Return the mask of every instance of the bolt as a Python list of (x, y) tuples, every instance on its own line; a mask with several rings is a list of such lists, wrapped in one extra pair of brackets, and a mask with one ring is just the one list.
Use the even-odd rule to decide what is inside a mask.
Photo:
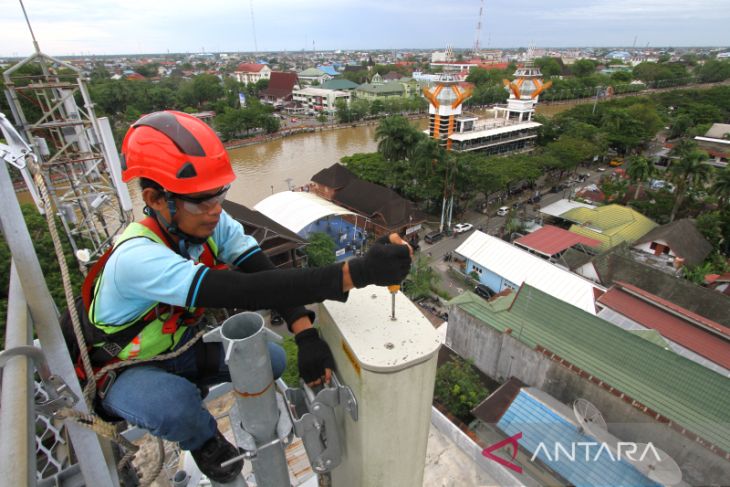
[(395, 347), (394, 346), (392, 343), (389, 342), (385, 344), (385, 348), (391, 350)]
[(314, 405), (313, 410), (315, 411), (319, 411), (320, 409), (320, 405), (318, 404), (316, 405)]

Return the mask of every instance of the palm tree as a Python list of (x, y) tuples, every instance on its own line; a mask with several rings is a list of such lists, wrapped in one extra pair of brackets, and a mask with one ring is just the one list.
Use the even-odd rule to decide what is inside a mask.
[(670, 217), (670, 222), (674, 221), (675, 217), (685, 198), (687, 191), (690, 187), (703, 187), (711, 175), (712, 167), (704, 163), (707, 158), (707, 153), (697, 149), (688, 144), (683, 144), (679, 151), (675, 149), (675, 153), (680, 156), (679, 160), (673, 162), (669, 169), (670, 177), (675, 185), (675, 202)]
[(638, 199), (642, 183), (644, 182), (654, 175), (656, 171), (654, 164), (645, 157), (641, 156), (633, 156), (629, 158), (629, 164), (626, 170), (629, 177), (636, 185), (635, 193), (633, 198), (634, 200)]
[(730, 199), (730, 166), (727, 166), (719, 172), (711, 188), (712, 193), (717, 196), (721, 207)]
[(405, 160), (412, 156), (415, 147), (423, 136), (404, 116), (393, 116), (384, 118), (376, 129), (375, 138), (378, 143), (377, 149), (387, 161), (391, 161)]

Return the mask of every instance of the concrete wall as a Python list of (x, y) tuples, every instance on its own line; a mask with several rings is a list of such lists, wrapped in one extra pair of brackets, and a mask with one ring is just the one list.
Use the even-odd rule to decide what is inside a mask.
[(541, 389), (566, 404), (571, 404), (575, 399), (585, 398), (597, 406), (609, 425), (609, 431), (623, 441), (631, 441), (645, 443), (651, 442), (669, 454), (679, 465), (683, 473), (683, 480), (691, 485), (725, 485), (730, 477), (730, 462), (676, 431), (653, 419), (624, 400), (546, 356), (522, 344), (518, 339), (520, 330), (513, 330), (511, 335), (500, 333), (459, 308), (452, 305), (449, 310), (449, 325), (447, 330), (446, 345), (464, 358), (473, 360), (476, 367), (495, 380), (502, 381), (514, 376), (527, 384)]

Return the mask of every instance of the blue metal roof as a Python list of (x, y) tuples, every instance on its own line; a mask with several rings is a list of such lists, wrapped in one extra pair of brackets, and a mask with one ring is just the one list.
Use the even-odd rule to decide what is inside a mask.
[(322, 66), (317, 66), (317, 69), (321, 70), (327, 74), (332, 76), (336, 76), (340, 74), (335, 68), (334, 66), (328, 65), (320, 65)]
[[(611, 456), (597, 445), (589, 447), (581, 446), (580, 442), (591, 442), (595, 444), (596, 440), (579, 432), (576, 426), (546, 404), (532, 395), (526, 389), (522, 389), (497, 424), (504, 433), (510, 436), (523, 432), (518, 444), (530, 452), (531, 458), (537, 450), (537, 459), (576, 487), (635, 487), (660, 486), (641, 474), (635, 467), (625, 460), (617, 460), (615, 453)], [(575, 449), (574, 460), (568, 457), (573, 448)], [(563, 449), (556, 452), (556, 444), (560, 444)], [(540, 448), (541, 441), (544, 446)]]

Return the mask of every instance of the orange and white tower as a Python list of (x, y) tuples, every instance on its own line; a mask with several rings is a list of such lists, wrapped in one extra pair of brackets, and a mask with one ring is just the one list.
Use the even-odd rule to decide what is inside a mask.
[(495, 117), (502, 115), (505, 119), (520, 122), (527, 122), (531, 121), (540, 94), (552, 85), (552, 81), (543, 82), (540, 68), (534, 65), (532, 60), (528, 58), (524, 65), (516, 70), (514, 74), (515, 81), (503, 80), (504, 85), (510, 94), (506, 107), (496, 107), (495, 113)]
[(439, 140), (440, 145), (450, 151), (452, 141), (448, 138), (454, 131), (454, 118), (462, 113), (462, 103), (472, 95), (471, 90), (460, 87), (457, 80), (452, 75), (445, 73), (440, 75), (439, 79), (434, 87), (430, 88), (424, 88), (423, 93), (430, 103), (429, 112), (430, 116), (429, 125), (429, 136), (435, 139)]

